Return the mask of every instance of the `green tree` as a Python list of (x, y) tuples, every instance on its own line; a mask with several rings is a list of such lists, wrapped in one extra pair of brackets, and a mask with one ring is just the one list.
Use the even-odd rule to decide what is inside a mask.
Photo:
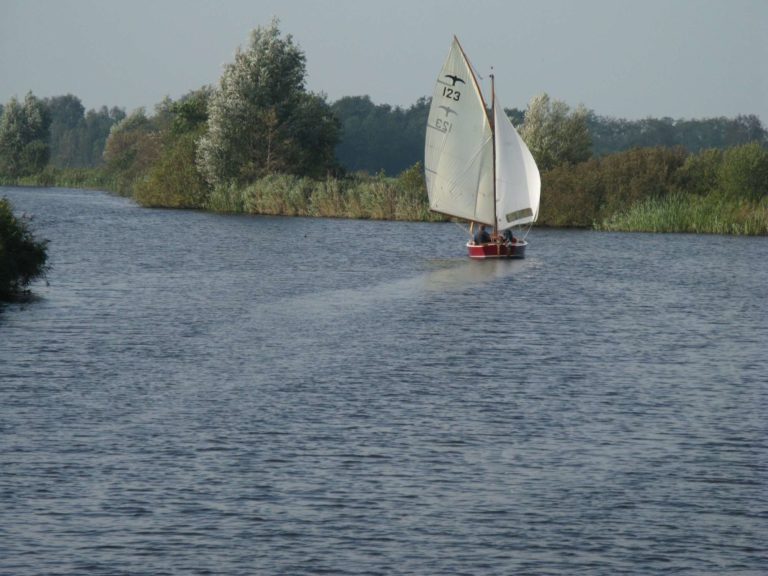
[(377, 105), (372, 102), (369, 96), (343, 97), (332, 105), (332, 109), (341, 122), (343, 137), (336, 149), (336, 155), (343, 167), (350, 171), (363, 171), (374, 174), (382, 171), (391, 176), (398, 174), (412, 166), (423, 158), (424, 148), (424, 134), (429, 108), (429, 100), (425, 98), (418, 99), (417, 103), (406, 109), (383, 104)]
[[(140, 179), (134, 188), (134, 199), (142, 205), (178, 208), (203, 208), (206, 204), (209, 190), (195, 164), (198, 140), (205, 133), (207, 118), (207, 106), (211, 91), (206, 87), (186, 95), (176, 102), (164, 102), (151, 122), (158, 125), (163, 144), (159, 159), (153, 163), (145, 178)], [(157, 120), (158, 113), (164, 118), (161, 122)]]
[(48, 162), (50, 152), (49, 143), (49, 129), (51, 121), (50, 115), (45, 104), (29, 92), (22, 103), (14, 98), (6, 105), (0, 123), (0, 173), (13, 178), (38, 173), (45, 167)]
[(80, 153), (79, 166), (100, 166), (104, 161), (104, 153), (107, 141), (112, 128), (127, 116), (123, 109), (115, 107), (109, 109), (104, 105), (98, 110), (89, 110), (85, 116), (85, 120), (80, 139)]
[(34, 279), (44, 275), (46, 270), (47, 250), (47, 242), (36, 240), (30, 230), (26, 219), (14, 217), (10, 202), (4, 198), (0, 198), (0, 300), (6, 300), (11, 298), (20, 290), (26, 287)]
[(69, 94), (68, 95), (49, 98), (44, 100), (51, 116), (50, 135), (50, 145), (51, 149), (50, 162), (53, 166), (64, 168), (69, 167), (80, 166), (80, 137), (84, 122), (84, 114), (85, 110), (79, 98)]
[(690, 152), (697, 152), (708, 149), (724, 149), (756, 142), (768, 147), (768, 133), (755, 115), (740, 115), (733, 119), (722, 117), (705, 119), (675, 120), (667, 117), (660, 119), (649, 118), (631, 121), (598, 116), (591, 112), (588, 116), (588, 124), (593, 143), (592, 150), (594, 154), (600, 156), (639, 147), (682, 146)]
[(299, 175), (321, 175), (334, 168), (333, 151), (339, 136), (339, 126), (323, 96), (314, 95), (305, 90), (305, 57), (290, 35), (282, 38), (276, 18), (268, 28), (256, 28), (251, 34), (250, 43), (245, 50), (238, 49), (234, 62), (226, 66), (218, 87), (211, 97), (208, 109), (208, 131), (200, 140), (198, 154), (199, 165), (208, 182), (213, 185), (234, 181), (245, 184), (270, 173), (283, 172)]
[(529, 102), (524, 123), (520, 131), (521, 136), (528, 146), (541, 170), (547, 170), (562, 164), (574, 164), (587, 160), (591, 155), (591, 141), (587, 124), (588, 112), (582, 105), (573, 111), (563, 101), (553, 100), (545, 93), (535, 97)]
[(175, 134), (185, 134), (205, 127), (208, 120), (208, 107), (212, 91), (210, 87), (207, 86), (189, 93), (181, 98), (171, 106), (171, 112), (173, 116), (172, 123), (172, 129)]

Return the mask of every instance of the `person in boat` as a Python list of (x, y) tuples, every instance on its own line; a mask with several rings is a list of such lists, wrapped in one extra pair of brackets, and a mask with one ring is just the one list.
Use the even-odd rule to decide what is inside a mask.
[(491, 242), (491, 237), (486, 228), (487, 225), (481, 224), (475, 235), (474, 239), (474, 243), (477, 245), (483, 244)]
[(516, 243), (516, 239), (514, 236), (511, 228), (507, 228), (503, 233), (503, 238), (506, 243), (510, 244), (514, 244)]

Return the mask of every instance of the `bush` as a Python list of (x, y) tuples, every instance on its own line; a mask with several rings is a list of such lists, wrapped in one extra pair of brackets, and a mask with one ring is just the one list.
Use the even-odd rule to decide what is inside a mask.
[(1, 197), (0, 202), (0, 299), (8, 300), (14, 297), (33, 280), (44, 275), (46, 270), (47, 252), (47, 241), (36, 241), (29, 229), (27, 219), (14, 217), (9, 200)]
[(757, 202), (768, 195), (768, 151), (757, 143), (753, 143), (729, 149), (724, 152), (719, 174), (719, 186), (722, 193), (727, 197), (733, 199), (744, 199)]
[(675, 185), (680, 189), (693, 194), (704, 196), (717, 190), (719, 177), (723, 158), (723, 151), (718, 149), (708, 149), (696, 154), (690, 155), (678, 172)]
[(195, 166), (196, 144), (197, 133), (193, 132), (185, 134), (164, 149), (162, 156), (159, 161), (152, 166), (147, 176), (139, 181), (134, 188), (134, 199), (143, 206), (177, 208), (201, 208), (205, 206), (208, 199), (209, 190), (205, 182)]
[(674, 190), (678, 170), (682, 167), (688, 154), (680, 148), (649, 148), (632, 150), (589, 160), (573, 166), (561, 165), (542, 174), (542, 199), (539, 223), (550, 226), (589, 227), (648, 198), (661, 198)]

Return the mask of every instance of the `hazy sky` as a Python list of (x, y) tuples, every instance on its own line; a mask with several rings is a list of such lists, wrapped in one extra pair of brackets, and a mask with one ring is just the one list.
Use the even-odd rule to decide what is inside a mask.
[(273, 16), (279, 17), (283, 34), (290, 34), (307, 55), (307, 89), (325, 93), (331, 102), (343, 96), (369, 95), (374, 102), (410, 107), (420, 97), (430, 95), (454, 33), (458, 36), (476, 69), (484, 77), (494, 66), (498, 95), (506, 107), (524, 108), (531, 96), (544, 92), (571, 105), (583, 104), (600, 115), (637, 119), (647, 117), (702, 118), (756, 114), (768, 125), (768, 0), (155, 0), (0, 0), (0, 103), (31, 91), (38, 97), (75, 94), (88, 109), (105, 105), (134, 109), (144, 105), (149, 111), (166, 96), (176, 98), (205, 84), (215, 84), (238, 46), (246, 44), (252, 28), (269, 25)]

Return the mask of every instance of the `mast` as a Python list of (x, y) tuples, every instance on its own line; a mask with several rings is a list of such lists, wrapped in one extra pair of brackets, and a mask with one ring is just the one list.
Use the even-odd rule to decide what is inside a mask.
[(493, 191), (494, 221), (493, 227), (494, 237), (498, 236), (497, 200), (496, 164), (496, 140), (495, 135), (496, 127), (495, 125), (493, 111), (495, 111), (495, 76), (492, 72), (490, 75), (491, 83), (491, 114), (489, 114), (492, 138), (492, 145)]

